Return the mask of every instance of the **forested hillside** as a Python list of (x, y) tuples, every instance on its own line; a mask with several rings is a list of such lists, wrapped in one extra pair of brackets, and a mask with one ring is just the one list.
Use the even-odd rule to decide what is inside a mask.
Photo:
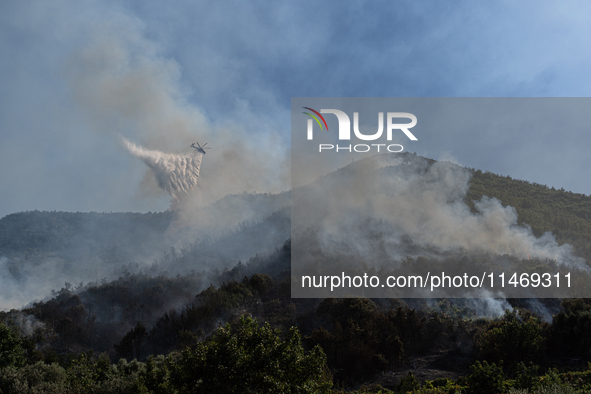
[(49, 212), (32, 211), (12, 214), (6, 216), (0, 220), (0, 255), (10, 256), (16, 254), (30, 255), (47, 253), (64, 254), (80, 252), (87, 248), (84, 252), (112, 253), (118, 255), (124, 253), (126, 249), (146, 247), (158, 241), (169, 226), (173, 216), (171, 212), (141, 214), (137, 213), (91, 213)]
[[(582, 392), (591, 388), (591, 302), (586, 299), (449, 299), (291, 299), (289, 217), (284, 194), (277, 201), (271, 195), (252, 198), (266, 218), (238, 226), (214, 239), (199, 239), (182, 250), (168, 249), (150, 265), (124, 264), (117, 280), (92, 281), (56, 289), (52, 297), (18, 310), (0, 312), (0, 391), (5, 392), (124, 392), (128, 393), (243, 392), (355, 392), (362, 393), (419, 392), (423, 393)], [(517, 210), (519, 223), (530, 225), (536, 237), (551, 230), (560, 244), (570, 242), (576, 254), (588, 260), (591, 256), (591, 197), (471, 169), (470, 187), (465, 202), (473, 209), (482, 196), (495, 197)], [(21, 253), (18, 234), (28, 240), (22, 248), (56, 252), (77, 237), (76, 214), (34, 212), (0, 220), (3, 248), (10, 253)], [(127, 230), (140, 237), (142, 226), (161, 231), (170, 213), (135, 216)], [(478, 255), (445, 256), (470, 265), (483, 262)], [(435, 257), (408, 256), (399, 264), (424, 264)], [(248, 245), (249, 259), (234, 258), (241, 245)], [(233, 260), (231, 264), (199, 266), (199, 261)], [(521, 264), (552, 264), (534, 258)], [(256, 251), (273, 243), (274, 249), (256, 255)], [(433, 161), (415, 157), (428, 167)], [(239, 195), (231, 203), (243, 207)], [(106, 214), (102, 223), (118, 219)]]
[(74, 284), (114, 280), (126, 272), (142, 272), (153, 276), (187, 274), (193, 270), (224, 269), (231, 268), (240, 260), (247, 260), (256, 255), (269, 253), (289, 237), (289, 211), (286, 207), (290, 193), (274, 194), (245, 194), (229, 195), (213, 204), (190, 213), (171, 211), (159, 213), (105, 213), (27, 212), (12, 214), (0, 219), (0, 306), (18, 307), (49, 296), (52, 289), (59, 289), (67, 282)]

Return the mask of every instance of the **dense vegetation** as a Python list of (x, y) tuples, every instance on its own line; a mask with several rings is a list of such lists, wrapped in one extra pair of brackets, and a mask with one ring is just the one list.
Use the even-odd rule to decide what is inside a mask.
[(233, 328), (229, 323), (219, 329), (207, 340), (186, 348), (182, 353), (172, 353), (167, 356), (149, 357), (144, 364), (134, 359), (130, 364), (123, 358), (113, 365), (104, 353), (93, 359), (92, 352), (68, 358), (60, 364), (40, 361), (26, 365), (19, 337), (0, 324), (0, 345), (2, 349), (0, 356), (0, 391), (8, 393), (136, 393), (187, 393), (210, 392), (226, 393), (239, 392), (276, 393), (285, 392), (302, 393), (327, 391), (331, 387), (330, 376), (326, 369), (325, 359), (321, 349), (317, 347), (304, 354), (298, 329), (292, 328), (285, 339), (267, 325), (259, 327), (256, 321), (245, 316)]
[[(442, 351), (471, 367), (463, 369), (463, 377), (420, 381), (410, 374), (388, 388), (368, 387), (358, 392), (386, 392), (412, 389), (434, 393), (462, 391), (471, 393), (500, 392), (542, 388), (555, 385), (579, 389), (591, 389), (591, 370), (585, 362), (589, 355), (591, 318), (591, 300), (566, 300), (551, 324), (543, 322), (531, 312), (517, 308), (496, 320), (460, 317), (470, 312), (446, 301), (418, 310), (409, 308), (402, 300), (328, 299), (308, 305), (290, 300), (284, 281), (278, 282), (265, 275), (255, 275), (241, 282), (230, 282), (216, 289), (210, 287), (198, 295), (200, 302), (178, 314), (163, 318), (165, 331), (161, 322), (149, 330), (138, 323), (114, 346), (115, 352), (94, 355), (92, 351), (57, 353), (50, 337), (70, 335), (75, 339), (76, 328), (74, 320), (69, 332), (60, 332), (62, 325), (48, 323), (28, 335), (20, 336), (8, 313), (4, 317), (6, 325), (0, 325), (0, 389), (4, 392), (203, 392), (318, 392), (339, 391), (331, 385), (350, 386), (368, 380), (378, 372), (404, 366), (417, 357)], [(169, 350), (158, 356), (147, 355), (168, 336)], [(214, 329), (211, 336), (205, 331), (222, 316), (231, 322)]]
[[(155, 275), (131, 269), (113, 281), (64, 286), (48, 300), (34, 303), (19, 311), (0, 312), (0, 393), (116, 393), (255, 392), (276, 393), (355, 392), (362, 393), (419, 392), (423, 393), (580, 392), (591, 389), (591, 299), (507, 300), (505, 314), (496, 318), (479, 318), (483, 304), (473, 300), (353, 299), (292, 299), (290, 291), (290, 240), (273, 252), (235, 265), (232, 269), (175, 275)], [(591, 261), (591, 197), (474, 170), (466, 203), (471, 206), (484, 195), (500, 198), (504, 205), (515, 206), (520, 223), (529, 225), (537, 236), (552, 230), (559, 243), (572, 243), (575, 253)], [(11, 253), (26, 252), (34, 239), (38, 249), (52, 253), (75, 237), (74, 221), (51, 218), (49, 213), (9, 217), (0, 220), (0, 246)], [(189, 265), (200, 249), (196, 246), (183, 252), (171, 250), (162, 258), (170, 265)], [(448, 375), (444, 377), (418, 375), (420, 364), (427, 362)], [(286, 216), (277, 214), (266, 221), (275, 229), (285, 225)], [(482, 264), (484, 260), (473, 256), (450, 257), (469, 265)], [(429, 264), (429, 258), (405, 259), (403, 265)], [(257, 224), (248, 227), (248, 239), (255, 239)], [(546, 261), (522, 260), (516, 264), (552, 264)], [(151, 218), (139, 215), (137, 219), (149, 225)], [(230, 243), (238, 233), (224, 238)], [(26, 247), (18, 243), (28, 238)]]

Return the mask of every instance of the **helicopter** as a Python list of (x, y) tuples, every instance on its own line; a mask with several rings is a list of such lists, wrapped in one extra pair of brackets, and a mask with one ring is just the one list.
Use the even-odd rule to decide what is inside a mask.
[[(206, 154), (205, 149), (212, 149), (209, 147), (204, 147), (208, 144), (206, 143), (202, 146), (197, 142), (191, 144), (191, 147), (195, 149), (199, 152), (203, 154)], [(196, 144), (197, 146), (194, 145)]]

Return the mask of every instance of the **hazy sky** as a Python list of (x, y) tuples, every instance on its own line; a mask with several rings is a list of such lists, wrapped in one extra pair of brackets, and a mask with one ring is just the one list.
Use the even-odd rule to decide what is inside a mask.
[[(237, 188), (261, 191), (286, 189), (285, 162), (289, 163), (290, 97), (334, 96), (585, 97), (591, 92), (590, 2), (510, 1), (482, 2), (391, 1), (341, 2), (261, 2), (177, 1), (174, 7), (164, 3), (137, 1), (61, 1), (1, 2), (0, 11), (0, 215), (27, 210), (102, 211), (159, 211), (169, 207), (170, 196), (155, 191), (142, 162), (127, 153), (116, 135), (120, 134), (151, 149), (186, 152), (190, 141), (208, 142), (213, 148), (204, 159), (201, 173), (225, 177)], [(505, 130), (474, 132), (468, 138), (449, 136), (448, 144), (417, 144), (416, 153), (433, 158), (452, 157), (461, 164), (590, 195), (590, 124), (572, 128), (541, 132), (535, 129)], [(230, 148), (258, 159), (251, 167), (231, 163), (237, 155), (228, 153)]]

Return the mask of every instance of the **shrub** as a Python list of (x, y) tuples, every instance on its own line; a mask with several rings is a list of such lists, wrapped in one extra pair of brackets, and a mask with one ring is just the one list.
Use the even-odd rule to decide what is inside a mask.
[(25, 360), (23, 350), (21, 346), (22, 342), (19, 336), (3, 324), (0, 324), (0, 368), (11, 366), (19, 366), (24, 364)]
[(233, 333), (229, 324), (218, 329), (210, 340), (197, 344), (194, 349), (185, 350), (172, 379), (180, 392), (209, 392), (222, 393), (245, 392), (270, 393), (310, 393), (327, 392), (332, 384), (326, 372), (326, 358), (321, 348), (316, 346), (309, 354), (304, 354), (299, 331), (294, 326), (288, 333), (286, 339), (282, 342), (279, 330), (272, 330), (267, 323), (261, 329), (255, 320), (244, 315), (240, 320), (237, 332)]
[(419, 381), (415, 378), (411, 371), (408, 374), (400, 379), (400, 381), (396, 387), (396, 392), (399, 393), (403, 393), (412, 392), (419, 389), (420, 385)]
[(537, 372), (540, 366), (534, 365), (531, 361), (527, 367), (522, 361), (517, 365), (516, 372), (517, 370), (517, 375), (515, 379), (515, 387), (518, 389), (524, 389), (531, 390), (535, 388), (539, 385), (539, 380)]
[(536, 319), (531, 318), (525, 322), (520, 322), (517, 318), (514, 313), (508, 313), (503, 321), (493, 323), (490, 329), (478, 338), (477, 342), (480, 352), (480, 358), (496, 362), (504, 361), (508, 367), (514, 367), (518, 362), (530, 360), (541, 354), (545, 348), (545, 343), (546, 339), (543, 334), (543, 327)]
[(501, 366), (497, 366), (495, 363), (489, 364), (485, 361), (481, 363), (478, 360), (475, 364), (470, 366), (471, 372), (467, 379), (468, 389), (470, 393), (479, 394), (494, 394), (504, 392), (504, 378), (502, 368)]

